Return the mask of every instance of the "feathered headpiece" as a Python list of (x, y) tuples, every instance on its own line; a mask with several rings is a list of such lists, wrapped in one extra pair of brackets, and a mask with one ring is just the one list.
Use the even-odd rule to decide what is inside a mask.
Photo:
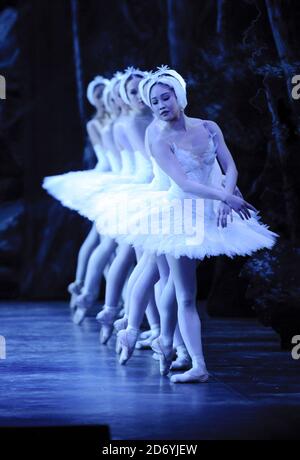
[(137, 68), (131, 66), (131, 67), (126, 68), (120, 82), (120, 89), (119, 89), (122, 100), (128, 105), (130, 105), (130, 102), (127, 94), (126, 87), (129, 78), (135, 76), (137, 76), (143, 78), (147, 75), (147, 73)]
[(161, 66), (152, 76), (145, 88), (144, 94), (145, 98), (145, 103), (151, 108), (150, 94), (152, 89), (155, 84), (160, 83), (164, 84), (170, 87), (174, 90), (179, 106), (183, 109), (187, 106), (186, 87), (186, 83), (182, 76), (177, 72), (167, 66)]
[(95, 102), (94, 93), (95, 88), (99, 85), (103, 85), (106, 86), (109, 82), (109, 80), (104, 78), (103, 77), (98, 75), (88, 84), (87, 91), (87, 98), (89, 101), (91, 105), (96, 106)]
[(151, 81), (152, 75), (153, 77), (153, 72), (151, 71), (149, 72), (145, 72), (148, 74), (139, 82), (138, 91), (139, 89), (139, 93), (144, 103), (144, 104), (148, 105), (146, 97), (147, 91), (147, 86)]

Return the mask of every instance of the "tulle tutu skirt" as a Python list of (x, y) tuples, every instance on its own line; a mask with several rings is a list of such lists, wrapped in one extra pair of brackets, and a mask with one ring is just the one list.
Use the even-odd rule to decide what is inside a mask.
[[(148, 186), (138, 186), (132, 185), (118, 192), (103, 194), (107, 197), (102, 204), (97, 205), (96, 201), (89, 200), (90, 216), (96, 223), (97, 228), (100, 233), (114, 238), (120, 243), (125, 243), (157, 255), (169, 254), (177, 258), (184, 256), (201, 260), (205, 257), (221, 255), (226, 255), (231, 258), (237, 255), (247, 256), (262, 248), (272, 248), (278, 235), (270, 230), (268, 226), (263, 223), (258, 213), (250, 211), (251, 216), (250, 220), (243, 220), (236, 212), (232, 212), (233, 221), (228, 217), (227, 228), (217, 227), (217, 213), (220, 202), (215, 200), (201, 199), (193, 195), (185, 193), (174, 183), (168, 191), (153, 190)], [(212, 172), (210, 179), (215, 186), (221, 187), (224, 179), (217, 162)]]
[(201, 260), (205, 257), (221, 255), (226, 255), (232, 258), (237, 255), (251, 255), (254, 251), (264, 248), (272, 248), (278, 235), (268, 229), (268, 225), (262, 224), (261, 219), (257, 213), (250, 211), (251, 219), (247, 220), (242, 220), (239, 215), (233, 212), (233, 223), (229, 216), (227, 227), (217, 226), (217, 203), (210, 200), (201, 200), (197, 198), (187, 197), (180, 199), (165, 192), (146, 192), (143, 203), (139, 197), (134, 204), (133, 197), (130, 197), (130, 203), (126, 203), (123, 196), (116, 197), (116, 206), (102, 213), (101, 217), (96, 218), (96, 225), (99, 232), (113, 237), (120, 243), (125, 243), (157, 255), (169, 254), (177, 258), (184, 256)]
[(132, 175), (125, 175), (109, 172), (100, 172), (95, 169), (91, 170), (71, 172), (54, 176), (46, 177), (43, 182), (43, 188), (52, 196), (63, 204), (63, 205), (84, 215), (86, 214), (80, 211), (85, 210), (85, 204), (92, 195), (96, 193), (99, 197), (100, 192), (107, 191), (113, 186), (132, 182), (137, 179)]

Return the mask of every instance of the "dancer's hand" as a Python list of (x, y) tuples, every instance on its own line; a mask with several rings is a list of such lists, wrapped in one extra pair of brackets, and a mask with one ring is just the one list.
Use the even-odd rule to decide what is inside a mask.
[(229, 215), (232, 223), (233, 221), (232, 208), (225, 203), (223, 202), (222, 201), (219, 205), (217, 213), (217, 224), (218, 228), (221, 224), (222, 228), (227, 227), (227, 219)]
[(226, 193), (223, 202), (229, 206), (240, 216), (242, 220), (246, 219), (246, 220), (251, 218), (251, 213), (250, 215), (249, 209), (254, 210), (252, 211), (258, 212), (256, 208), (252, 205), (243, 199), (234, 195)]

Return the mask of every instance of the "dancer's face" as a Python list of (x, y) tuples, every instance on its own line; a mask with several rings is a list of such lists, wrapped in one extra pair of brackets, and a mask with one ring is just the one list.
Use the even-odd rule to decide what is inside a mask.
[(178, 118), (180, 113), (180, 108), (177, 99), (175, 95), (174, 90), (167, 85), (160, 83), (156, 83), (152, 88), (150, 92), (150, 97), (151, 107), (153, 112), (155, 116), (164, 121), (171, 121)]
[(128, 99), (130, 103), (131, 108), (138, 111), (142, 110), (146, 107), (145, 106), (144, 102), (143, 102), (139, 92), (138, 86), (141, 80), (141, 77), (136, 76), (132, 76), (134, 77), (127, 83), (126, 87), (126, 91)]
[(118, 107), (122, 109), (122, 108), (126, 108), (127, 106), (121, 97), (120, 94), (119, 90), (120, 86), (120, 82), (117, 82), (114, 87), (113, 90), (113, 95), (116, 103)]
[(114, 115), (119, 115), (120, 111), (120, 108), (116, 103), (114, 96), (112, 92), (110, 92), (108, 98), (110, 109), (111, 114)]
[(100, 116), (104, 114), (105, 108), (102, 96), (103, 96), (104, 85), (97, 85), (94, 90), (93, 95), (93, 97), (97, 111)]

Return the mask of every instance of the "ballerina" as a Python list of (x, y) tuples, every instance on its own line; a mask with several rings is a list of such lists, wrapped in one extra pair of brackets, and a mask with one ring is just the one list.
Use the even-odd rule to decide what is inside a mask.
[[(146, 74), (134, 68), (128, 68), (122, 78), (116, 84), (114, 89), (116, 102), (131, 108), (131, 113), (127, 116), (122, 118), (115, 128), (115, 140), (120, 149), (125, 147), (134, 154), (135, 164), (135, 175), (128, 180), (124, 180), (122, 184), (110, 183), (108, 188), (113, 196), (118, 191), (120, 192), (128, 188), (127, 182), (140, 183), (149, 183), (152, 177), (152, 164), (144, 150), (144, 131), (152, 119), (151, 111), (141, 101), (137, 91), (139, 82)], [(100, 342), (105, 344), (111, 335), (113, 328), (113, 323), (118, 313), (118, 307), (125, 282), (135, 261), (135, 257), (140, 258), (130, 245), (119, 245), (116, 255), (108, 272), (104, 307), (97, 317), (101, 325), (100, 336)], [(73, 319), (78, 323), (82, 323), (87, 311), (94, 305), (99, 291), (99, 282), (107, 256), (107, 248), (116, 250), (116, 242), (111, 238), (105, 237), (93, 254), (88, 268), (84, 285), (77, 299), (76, 305), (77, 309)], [(95, 214), (100, 212), (100, 208), (107, 206), (107, 202), (104, 191), (101, 189), (84, 202), (79, 210), (80, 213), (93, 220)], [(158, 322), (158, 314), (153, 298), (149, 301), (148, 318), (152, 326)], [(109, 212), (113, 207), (109, 202)], [(105, 252), (101, 249), (105, 245)]]
[[(176, 79), (158, 74), (147, 87), (147, 101), (156, 116), (165, 123), (165, 129), (159, 129), (153, 124), (147, 131), (149, 148), (155, 160), (162, 170), (170, 177), (172, 185), (163, 200), (161, 196), (153, 206), (145, 209), (144, 216), (151, 220), (158, 216), (157, 205), (160, 204), (159, 216), (162, 231), (155, 234), (128, 234), (124, 240), (151, 253), (166, 255), (175, 289), (178, 308), (178, 320), (181, 334), (192, 361), (192, 368), (184, 373), (171, 376), (171, 381), (175, 383), (202, 382), (209, 380), (202, 349), (201, 324), (196, 308), (196, 261), (208, 257), (224, 254), (230, 257), (237, 255), (249, 255), (260, 248), (272, 248), (278, 235), (259, 222), (256, 209), (240, 197), (233, 195), (237, 178), (237, 171), (232, 157), (225, 143), (221, 129), (215, 122), (188, 117), (183, 113), (187, 104), (185, 91)], [(137, 304), (136, 309), (130, 309), (127, 329), (118, 332), (118, 340), (121, 350), (120, 363), (125, 364), (134, 350), (143, 313)], [(166, 363), (171, 363), (172, 344), (176, 325), (176, 309), (169, 304), (169, 310), (164, 318), (165, 332), (161, 321), (162, 331), (160, 337), (152, 343), (153, 350), (161, 356), (166, 368)], [(182, 212), (170, 213), (175, 201), (182, 206), (192, 204), (190, 215)], [(217, 159), (225, 172), (225, 187), (222, 187), (222, 174)], [(190, 232), (189, 218), (194, 222)], [(169, 224), (173, 231), (167, 232)], [(140, 221), (141, 215), (134, 217)]]
[[(169, 275), (169, 268), (164, 256), (157, 257), (155, 254), (150, 255), (146, 253), (139, 259), (129, 279), (125, 304), (125, 313), (124, 317), (116, 321), (114, 325), (117, 331), (126, 328), (127, 324), (128, 312), (132, 303), (144, 304), (146, 308), (146, 314), (150, 327), (146, 337), (141, 337), (142, 340), (137, 342), (136, 347), (140, 349), (149, 348), (153, 340), (159, 335), (160, 329), (159, 319), (153, 306), (155, 297), (157, 305), (163, 302), (165, 306), (162, 310), (168, 309), (167, 304), (176, 302), (174, 288), (171, 279), (161, 300), (159, 295), (164, 291)], [(156, 190), (165, 190), (169, 188), (170, 182), (167, 176), (154, 168), (155, 176), (151, 184), (139, 186), (133, 184), (122, 187), (122, 193), (126, 192), (127, 196), (127, 202), (133, 201), (135, 196), (139, 195), (145, 191)], [(190, 362), (189, 358), (178, 328), (176, 331), (175, 345), (177, 354), (177, 359), (174, 364), (175, 369), (186, 368)], [(96, 316), (102, 323), (103, 337), (105, 336), (107, 341), (112, 332), (112, 326), (113, 320), (117, 313), (116, 307), (106, 308)], [(119, 195), (115, 195), (110, 191), (103, 193), (101, 202), (102, 206), (101, 212), (98, 206), (98, 211), (100, 215), (98, 219), (99, 231), (103, 232), (103, 225), (106, 207), (105, 203), (109, 203), (110, 208), (117, 206), (119, 199)], [(146, 77), (139, 84), (139, 91), (142, 98), (146, 87), (151, 77)], [(157, 119), (152, 122), (158, 124), (162, 124)], [(124, 216), (127, 221), (130, 216)], [(182, 83), (185, 88), (185, 83), (182, 79)], [(118, 342), (116, 348), (118, 351)]]
[[(88, 135), (98, 159), (95, 169), (100, 172), (104, 172), (111, 171), (115, 173), (120, 171), (121, 164), (120, 163), (119, 153), (111, 140), (111, 130), (113, 119), (119, 115), (115, 108), (108, 100), (109, 96), (109, 81), (98, 76), (89, 83), (87, 90), (87, 98), (91, 104), (96, 108), (96, 113), (87, 124), (87, 129)], [(95, 225), (93, 224), (79, 251), (77, 263), (75, 281), (69, 284), (68, 290), (71, 295), (70, 306), (72, 311), (76, 306), (76, 300), (83, 286), (88, 261), (93, 251), (98, 245), (100, 240), (100, 236), (96, 229)]]
[[(125, 304), (125, 316), (115, 322), (115, 327), (118, 332), (122, 329), (126, 328), (128, 324), (128, 312), (132, 305), (133, 311), (141, 310), (142, 312), (153, 295), (153, 290), (159, 282), (159, 295), (156, 291), (156, 303), (158, 307), (160, 315), (165, 315), (170, 309), (169, 305), (176, 305), (175, 291), (171, 276), (169, 277), (169, 268), (165, 256), (158, 256), (146, 252), (138, 262), (129, 280), (127, 294)], [(170, 186), (170, 179), (158, 169), (154, 167), (155, 176), (153, 181), (150, 185), (142, 187), (136, 187), (132, 185), (126, 188), (129, 193), (129, 187), (133, 188), (133, 192), (127, 196), (126, 202), (133, 202), (135, 195), (139, 196), (145, 192), (149, 198), (150, 191), (157, 190), (167, 190)], [(190, 358), (183, 341), (178, 326), (174, 335), (174, 346), (177, 356), (176, 360), (172, 365), (172, 369), (185, 369), (190, 366)], [(159, 327), (154, 325), (150, 330), (144, 340), (139, 340), (136, 344), (136, 348), (146, 348), (150, 347), (154, 339), (158, 337), (159, 333)], [(185, 83), (178, 73), (164, 67), (158, 70), (161, 75), (166, 75), (177, 78), (185, 91)], [(102, 202), (108, 202), (113, 207), (117, 207), (120, 197), (108, 192), (104, 194)], [(97, 221), (99, 231), (103, 232), (107, 231), (112, 235), (112, 228), (108, 226), (108, 230), (103, 228), (104, 216), (105, 213), (103, 209)], [(141, 97), (145, 99), (144, 94), (147, 85), (151, 80), (151, 76), (140, 82), (139, 87)], [(160, 129), (165, 123), (156, 118), (151, 125)], [(163, 376), (169, 368), (165, 362), (161, 362), (159, 367)], [(116, 313), (116, 309), (111, 309), (109, 314), (113, 317)], [(116, 349), (118, 353), (120, 349), (117, 341)], [(125, 220), (130, 220), (130, 213)], [(115, 234), (117, 241), (121, 239)], [(120, 361), (124, 360), (121, 355)]]
[[(153, 118), (150, 110), (142, 101), (139, 95), (138, 86), (140, 80), (144, 78), (146, 74), (134, 68), (130, 68), (125, 71), (119, 85), (116, 85), (116, 93), (118, 90), (123, 101), (131, 107), (131, 112), (130, 117), (123, 120), (123, 124), (116, 132), (116, 141), (123, 142), (125, 133), (135, 155), (136, 169), (136, 177), (133, 184), (146, 184), (150, 182), (152, 178), (152, 165), (150, 159), (144, 150), (144, 136), (145, 130)], [(121, 294), (126, 278), (129, 274), (135, 258), (140, 259), (140, 254), (135, 252), (131, 246), (127, 245), (119, 245), (118, 252), (109, 270), (107, 280), (104, 306), (97, 316), (97, 320), (101, 323), (100, 339), (101, 343), (105, 344), (111, 335), (113, 328), (113, 323), (118, 313), (118, 306)], [(92, 210), (93, 216), (96, 212), (102, 216), (104, 212), (104, 207), (110, 213), (113, 208), (113, 203), (107, 197), (108, 192), (112, 198), (117, 192), (121, 193), (128, 190), (131, 184), (123, 184), (121, 185), (116, 185), (107, 191), (96, 194), (85, 204), (80, 212), (92, 218), (91, 214), (88, 210)], [(159, 335), (159, 318), (155, 303), (154, 296), (149, 299), (149, 305), (147, 311), (147, 316), (153, 334)], [(79, 296), (77, 303), (81, 300)]]
[[(114, 120), (113, 129), (113, 139), (111, 139), (121, 156), (122, 169), (119, 174), (104, 178), (99, 185), (90, 196), (98, 195), (103, 191), (117, 186), (121, 183), (126, 183), (134, 180), (135, 160), (134, 153), (128, 140), (124, 127), (130, 115), (130, 107), (121, 98), (119, 92), (120, 82), (123, 74), (117, 73), (111, 83), (109, 89), (111, 96), (111, 103), (119, 108), (120, 112), (119, 116)], [(108, 262), (113, 258), (118, 244), (111, 238), (106, 236), (101, 238), (100, 242), (91, 255), (87, 267), (85, 279), (81, 291), (76, 300), (76, 310), (72, 320), (78, 325), (82, 323), (88, 311), (95, 303), (99, 294), (101, 279)], [(86, 198), (77, 208), (78, 212), (93, 221), (95, 211), (93, 203), (88, 207), (88, 197), (84, 197)], [(135, 260), (128, 258), (127, 263), (132, 264)]]
[[(111, 118), (104, 126), (100, 126), (99, 120), (92, 120), (93, 124), (88, 124), (88, 132), (98, 156), (105, 151), (99, 147), (104, 147), (110, 164), (110, 171), (97, 167), (92, 170), (72, 172), (58, 176), (45, 178), (43, 185), (46, 190), (66, 206), (80, 213), (80, 209), (88, 197), (100, 189), (108, 188), (113, 183), (124, 182), (132, 180), (134, 167), (132, 153), (126, 145), (120, 153), (115, 147), (112, 132), (117, 124), (122, 122), (122, 118), (128, 116), (129, 108), (124, 104), (119, 105), (114, 92), (115, 86), (120, 80), (122, 73), (117, 73), (109, 83), (103, 79), (105, 86), (103, 96), (107, 112), (111, 114)], [(87, 282), (96, 285), (101, 283), (97, 274), (97, 263), (103, 264), (101, 274), (110, 260), (117, 245), (109, 238), (104, 238), (99, 245), (100, 237), (93, 226), (83, 251), (84, 253), (77, 273), (75, 285), (70, 286), (75, 292), (75, 301), (71, 303), (75, 311), (73, 318), (75, 323), (80, 324), (84, 317), (83, 311), (77, 308), (77, 303), (86, 300), (82, 297), (82, 290)], [(90, 102), (94, 102), (93, 96), (95, 91), (97, 93), (100, 76), (88, 86), (88, 97)], [(100, 97), (96, 97), (95, 104), (99, 104)], [(120, 171), (120, 154), (122, 167)], [(94, 290), (99, 290), (99, 286)]]
[[(100, 175), (100, 174), (111, 170), (111, 162), (106, 153), (104, 143), (102, 137), (102, 133), (109, 121), (108, 113), (104, 103), (104, 93), (109, 81), (101, 76), (96, 76), (89, 84), (87, 88), (87, 98), (90, 103), (96, 110), (95, 114), (88, 122), (86, 127), (89, 138), (97, 158), (97, 163), (93, 171)], [(75, 281), (68, 286), (68, 290), (71, 295), (70, 308), (73, 309), (76, 297), (80, 292), (83, 282), (89, 257), (91, 253), (98, 243), (99, 239), (99, 235), (94, 224), (79, 251), (77, 264)], [(68, 205), (68, 182), (70, 175), (63, 174), (58, 176), (46, 177), (43, 182), (43, 186), (51, 195), (60, 200), (64, 204)], [(89, 169), (88, 174), (91, 172)]]

